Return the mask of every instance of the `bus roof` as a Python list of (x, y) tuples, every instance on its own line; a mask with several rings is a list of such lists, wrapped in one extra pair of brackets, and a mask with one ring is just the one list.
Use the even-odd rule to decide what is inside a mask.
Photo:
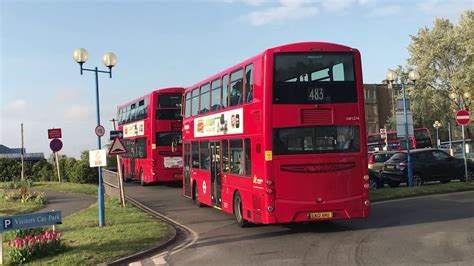
[(246, 65), (260, 58), (263, 58), (265, 55), (270, 54), (282, 52), (303, 51), (307, 50), (309, 52), (320, 52), (324, 51), (329, 52), (353, 52), (360, 53), (357, 49), (342, 45), (333, 43), (323, 42), (300, 42), (296, 43), (287, 44), (267, 49), (263, 52), (256, 55), (220, 72), (200, 81), (199, 82), (185, 88), (186, 92), (187, 91), (191, 90), (211, 81), (221, 77), (226, 74), (234, 71), (241, 67)]
[(136, 98), (118, 106), (117, 108), (119, 108), (132, 104), (145, 98), (148, 98), (150, 95), (164, 93), (174, 93), (178, 92), (182, 94), (184, 90), (184, 88), (182, 87), (170, 87), (166, 88), (162, 88), (156, 89), (155, 90), (140, 97)]

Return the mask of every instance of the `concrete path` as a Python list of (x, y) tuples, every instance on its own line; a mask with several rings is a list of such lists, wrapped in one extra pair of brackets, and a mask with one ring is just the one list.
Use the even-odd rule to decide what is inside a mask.
[(96, 198), (85, 194), (68, 192), (61, 192), (49, 190), (38, 190), (46, 193), (47, 201), (47, 205), (43, 208), (35, 212), (43, 212), (47, 212), (53, 210), (62, 212), (62, 216), (63, 218), (71, 214), (86, 208), (98, 200)]

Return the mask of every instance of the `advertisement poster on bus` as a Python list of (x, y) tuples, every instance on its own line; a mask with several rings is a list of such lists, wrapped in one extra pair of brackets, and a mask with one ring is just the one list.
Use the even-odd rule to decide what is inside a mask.
[(144, 135), (144, 121), (140, 121), (140, 122), (130, 124), (123, 126), (123, 131), (124, 137), (131, 137)]
[(239, 134), (243, 133), (243, 108), (232, 110), (224, 112), (218, 114), (214, 114), (194, 119), (194, 137), (204, 137), (221, 135), (232, 134)]

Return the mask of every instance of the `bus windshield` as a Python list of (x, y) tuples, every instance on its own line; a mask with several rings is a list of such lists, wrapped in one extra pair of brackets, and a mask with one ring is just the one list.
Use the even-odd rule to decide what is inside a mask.
[(273, 146), (273, 152), (275, 155), (298, 154), (312, 154), (327, 153), (350, 152), (358, 152), (360, 148), (359, 137), (359, 126), (312, 126), (310, 127), (302, 127), (282, 128), (274, 129)]
[(351, 53), (283, 53), (274, 55), (273, 104), (304, 104), (357, 103), (357, 94), (354, 69), (353, 56)]

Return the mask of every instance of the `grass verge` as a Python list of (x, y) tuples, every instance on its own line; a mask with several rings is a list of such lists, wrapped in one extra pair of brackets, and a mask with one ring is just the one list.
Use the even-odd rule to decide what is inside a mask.
[(62, 242), (64, 247), (63, 251), (58, 254), (32, 261), (29, 265), (93, 265), (106, 262), (110, 262), (119, 258), (137, 253), (138, 252), (152, 247), (168, 237), (169, 233), (167, 226), (157, 221), (152, 217), (136, 208), (128, 205), (126, 208), (122, 208), (117, 200), (107, 199), (105, 206), (106, 227), (98, 227), (97, 215), (98, 211), (96, 204), (84, 210), (69, 216), (63, 219), (63, 224), (56, 228), (63, 232)]
[(411, 188), (405, 187), (400, 187), (394, 188), (386, 187), (370, 191), (370, 198), (372, 202), (411, 197), (414, 197), (424, 195), (438, 194), (454, 192), (458, 192), (474, 190), (474, 182), (451, 182), (446, 184), (436, 183), (425, 184), (421, 186)]
[(60, 182), (62, 183), (56, 182), (35, 182), (32, 187), (34, 189), (36, 188), (41, 189), (52, 190), (62, 192), (68, 192), (81, 193), (94, 196), (97, 196), (97, 189), (98, 191), (97, 185), (93, 184), (80, 184), (74, 183)]

